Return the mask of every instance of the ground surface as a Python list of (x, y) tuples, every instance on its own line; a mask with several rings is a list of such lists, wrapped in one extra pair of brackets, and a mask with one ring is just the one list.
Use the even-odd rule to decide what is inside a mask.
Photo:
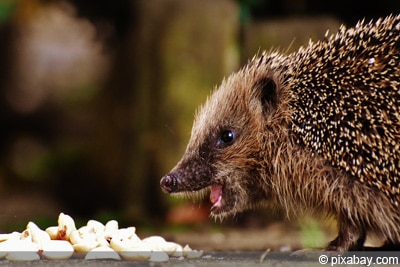
[(183, 245), (188, 244), (194, 249), (199, 249), (207, 251), (264, 251), (268, 249), (275, 251), (285, 250), (283, 251), (301, 249), (303, 248), (300, 236), (300, 230), (284, 223), (274, 223), (264, 228), (226, 228), (215, 231), (210, 230), (206, 231), (188, 231), (176, 233), (170, 233), (166, 232), (161, 234), (165, 239), (176, 242)]
[[(321, 264), (317, 261), (321, 255), (325, 255), (324, 250), (313, 250), (301, 251), (294, 256), (292, 254), (292, 250), (302, 249), (303, 247), (300, 241), (300, 230), (281, 223), (276, 223), (265, 228), (251, 229), (241, 229), (233, 228), (215, 232), (211, 231), (200, 232), (192, 231), (174, 233), (168, 232), (162, 233), (158, 233), (166, 239), (170, 241), (174, 241), (183, 245), (188, 244), (194, 249), (201, 250), (205, 250), (201, 258), (189, 259), (185, 258), (181, 259), (172, 257), (166, 262), (133, 261), (97, 260), (85, 260), (73, 258), (66, 260), (40, 260), (32, 262), (20, 262), (4, 260), (0, 260), (0, 266), (27, 266), (50, 267), (79, 266), (109, 266), (113, 267), (136, 266), (183, 266), (187, 267), (208, 266), (234, 267), (245, 266), (279, 266), (283, 267), (290, 266), (331, 266), (329, 262), (325, 264)], [(143, 232), (142, 237), (147, 236)], [(398, 252), (396, 255), (400, 259)]]
[(203, 257), (196, 259), (182, 259), (172, 258), (168, 261), (164, 262), (130, 261), (100, 260), (83, 260), (79, 259), (59, 260), (52, 261), (48, 260), (42, 260), (30, 262), (19, 262), (4, 260), (0, 261), (0, 266), (27, 266), (50, 267), (73, 266), (113, 266), (117, 267), (134, 266), (186, 266), (225, 266), (229, 267), (244, 266), (313, 266), (317, 266), (318, 262), (307, 260), (298, 260), (291, 258), (288, 253), (281, 254), (280, 256), (267, 256), (263, 258), (264, 252), (256, 251), (253, 252), (205, 252)]
[[(247, 252), (206, 252), (201, 258), (193, 259), (183, 259), (173, 258), (164, 262), (134, 261), (96, 260), (88, 260), (76, 259), (49, 261), (50, 260), (42, 260), (31, 262), (14, 262), (6, 260), (0, 261), (0, 266), (28, 266), (51, 267), (74, 266), (109, 266), (113, 267), (138, 266), (148, 266), (152, 267), (161, 266), (195, 267), (200, 266), (234, 267), (269, 266), (280, 267), (293, 266), (297, 267), (316, 266), (375, 266), (379, 265), (386, 266), (399, 266), (400, 258), (398, 252), (382, 252), (378, 253), (370, 252), (363, 252), (344, 254), (343, 252), (338, 254), (333, 252), (329, 253), (319, 250), (311, 250), (307, 251), (302, 251), (294, 257), (290, 252), (280, 253), (270, 252), (268, 253), (259, 251)], [(338, 258), (342, 258), (343, 262), (338, 262)]]

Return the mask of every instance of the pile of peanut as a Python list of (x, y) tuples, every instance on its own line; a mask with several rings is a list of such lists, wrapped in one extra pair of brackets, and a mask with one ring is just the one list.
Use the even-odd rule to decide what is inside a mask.
[(58, 226), (49, 227), (45, 230), (40, 229), (35, 223), (29, 222), (26, 228), (22, 233), (16, 232), (5, 234), (0, 234), (0, 259), (15, 260), (24, 260), (28, 261), (42, 259), (59, 260), (71, 258), (95, 259), (134, 260), (167, 261), (169, 257), (186, 258), (199, 258), (203, 253), (203, 251), (193, 250), (187, 245), (184, 247), (176, 243), (167, 241), (160, 236), (151, 236), (141, 240), (135, 233), (136, 227), (119, 228), (117, 221), (111, 220), (104, 224), (94, 220), (89, 220), (86, 225), (77, 229), (73, 218), (61, 212), (58, 218)]

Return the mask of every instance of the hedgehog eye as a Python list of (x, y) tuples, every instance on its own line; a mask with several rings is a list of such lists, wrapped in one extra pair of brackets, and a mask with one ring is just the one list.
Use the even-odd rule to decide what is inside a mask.
[(235, 134), (233, 131), (229, 130), (226, 130), (221, 132), (219, 139), (217, 143), (217, 146), (222, 148), (233, 144), (235, 140)]

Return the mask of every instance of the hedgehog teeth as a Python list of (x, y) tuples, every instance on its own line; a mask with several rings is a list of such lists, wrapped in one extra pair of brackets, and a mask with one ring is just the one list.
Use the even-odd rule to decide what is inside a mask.
[(176, 192), (171, 194), (172, 195), (175, 197), (179, 197), (187, 199), (191, 199), (195, 202), (199, 202), (204, 199), (205, 199), (207, 195), (209, 195), (211, 187), (212, 186), (208, 186), (199, 190), (193, 191)]

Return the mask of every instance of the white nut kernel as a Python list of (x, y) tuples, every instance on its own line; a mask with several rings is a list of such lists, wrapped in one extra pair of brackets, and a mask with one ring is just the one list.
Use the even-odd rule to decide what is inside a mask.
[(40, 257), (38, 253), (36, 252), (29, 252), (31, 251), (23, 252), (19, 251), (15, 251), (7, 254), (5, 258), (8, 260), (13, 261), (29, 261), (40, 260)]
[(180, 257), (183, 256), (183, 248), (181, 245), (174, 242), (166, 242), (164, 246), (163, 251), (165, 252), (170, 256), (176, 257)]
[(164, 249), (163, 249), (165, 245), (166, 241), (163, 237), (159, 236), (151, 236), (142, 240), (143, 243), (148, 245), (152, 250), (157, 251), (164, 251)]
[(72, 231), (69, 237), (69, 240), (72, 244), (73, 245), (81, 243), (90, 242), (97, 242), (96, 239), (96, 235), (93, 233), (86, 233), (82, 234), (79, 230), (75, 230), (73, 231)]
[(115, 220), (112, 220), (108, 221), (105, 225), (105, 232), (112, 232), (118, 230), (119, 228), (118, 222)]
[(203, 254), (203, 250), (193, 250), (188, 246), (190, 245), (186, 245), (183, 249), (183, 256), (187, 258), (198, 258), (202, 256)]
[(20, 239), (21, 235), (21, 233), (17, 232), (11, 232), (13, 233), (4, 234), (0, 234), (0, 242), (1, 242), (11, 239)]
[(0, 250), (3, 251), (11, 252), (12, 251), (23, 251), (38, 252), (39, 248), (39, 246), (31, 241), (24, 239), (10, 239), (6, 241), (0, 243)]
[(21, 233), (20, 238), (22, 240), (26, 240), (32, 242), (33, 242), (32, 239), (32, 234), (30, 229), (26, 229)]
[(101, 259), (108, 259), (121, 260), (121, 258), (118, 253), (109, 247), (100, 246), (100, 247), (95, 248), (88, 252), (85, 257), (86, 260)]
[(129, 261), (138, 260), (146, 260), (150, 259), (151, 255), (151, 251), (150, 250), (146, 250), (139, 247), (131, 247), (117, 253), (124, 259)]
[(203, 256), (203, 250), (193, 250), (187, 245), (184, 247), (174, 242), (169, 242), (160, 236), (151, 236), (142, 240), (137, 236), (135, 227), (131, 227), (119, 229), (117, 220), (109, 220), (105, 225), (98, 221), (94, 220), (89, 220), (86, 225), (76, 230), (75, 222), (72, 217), (61, 212), (58, 218), (58, 226), (49, 227), (44, 231), (38, 227), (34, 222), (29, 222), (26, 229), (21, 233), (15, 232), (8, 234), (0, 234), (0, 259), (5, 257), (9, 260), (23, 260), (28, 261), (40, 259), (41, 255), (44, 259), (57, 260), (67, 259), (73, 256), (88, 259), (110, 259), (119, 260), (122, 258), (126, 260), (149, 260), (155, 262), (159, 262), (168, 261), (170, 256), (176, 257), (181, 259), (185, 258), (197, 258)]
[(47, 228), (45, 229), (47, 230), (45, 230), (49, 236), (50, 236), (51, 240), (57, 240), (58, 238), (58, 226), (51, 226)]
[(128, 239), (132, 238), (132, 236), (136, 235), (136, 228), (134, 227), (129, 227), (127, 228), (123, 228), (119, 229), (116, 231), (114, 233), (111, 237), (111, 238)]
[(101, 232), (96, 233), (96, 241), (98, 242), (99, 246), (108, 247), (109, 247), (109, 244), (107, 240), (106, 239), (104, 232), (103, 232), (99, 231)]
[(73, 254), (74, 250), (72, 246), (68, 241), (62, 240), (51, 240), (42, 244), (42, 253), (41, 253), (44, 258), (51, 260), (58, 260), (69, 259)]
[(81, 235), (87, 234), (92, 232), (91, 231), (92, 229), (86, 225), (81, 227), (78, 229), (78, 230)]
[(135, 242), (141, 242), (141, 239), (135, 234), (137, 233), (133, 233), (129, 238), (129, 240), (131, 240)]
[(118, 223), (115, 221), (110, 221), (105, 225), (104, 236), (105, 239), (110, 241), (113, 235), (114, 237), (118, 231)]
[(38, 244), (40, 249), (42, 249), (42, 244), (51, 240), (51, 239), (48, 233), (45, 231), (39, 228), (36, 224), (32, 222), (28, 222), (27, 226), (27, 230), (30, 230), (31, 232), (32, 237), (32, 241)]
[(152, 244), (156, 244), (165, 243), (166, 241), (163, 237), (159, 236), (149, 236), (151, 237), (144, 238), (142, 241), (145, 243)]
[(172, 242), (167, 242), (163, 237), (159, 236), (151, 236), (142, 240), (143, 243), (148, 245), (154, 251), (160, 251), (165, 252), (170, 256), (174, 256), (179, 257), (183, 255), (182, 250), (183, 252), (183, 250), (182, 246), (176, 243)]
[[(10, 239), (8, 240), (0, 243), (0, 250), (3, 258), (4, 256), (9, 260), (19, 260), (23, 261), (36, 260), (40, 259), (40, 257), (38, 253), (39, 249), (39, 247), (37, 244), (30, 241), (26, 239), (22, 240), (18, 239)], [(5, 253), (6, 255), (3, 254)]]
[(74, 250), (77, 252), (85, 252), (85, 253), (90, 251), (98, 246), (98, 243), (95, 241), (84, 241), (80, 243), (78, 243), (73, 245)]
[(76, 228), (74, 220), (70, 216), (63, 213), (60, 213), (58, 220), (58, 233), (59, 239), (64, 240), (69, 240), (70, 233), (75, 230), (76, 230)]
[[(116, 251), (119, 252), (119, 251), (123, 251), (129, 248), (134, 247), (141, 247), (142, 245), (142, 243), (128, 239), (124, 239), (118, 238), (113, 237), (110, 242), (110, 247)], [(142, 246), (144, 247), (145, 250), (146, 248), (146, 246)]]
[(75, 230), (71, 232), (69, 237), (69, 241), (70, 241), (72, 245), (78, 244), (83, 242), (84, 240), (80, 234), (78, 230)]
[(99, 231), (104, 231), (105, 226), (102, 223), (95, 220), (89, 220), (87, 223), (88, 228), (92, 230), (91, 231), (95, 233)]
[(18, 239), (7, 239), (6, 241), (0, 242), (0, 259), (4, 258), (8, 253), (7, 249), (6, 251), (7, 245), (7, 243), (12, 241), (15, 240), (20, 240)]

